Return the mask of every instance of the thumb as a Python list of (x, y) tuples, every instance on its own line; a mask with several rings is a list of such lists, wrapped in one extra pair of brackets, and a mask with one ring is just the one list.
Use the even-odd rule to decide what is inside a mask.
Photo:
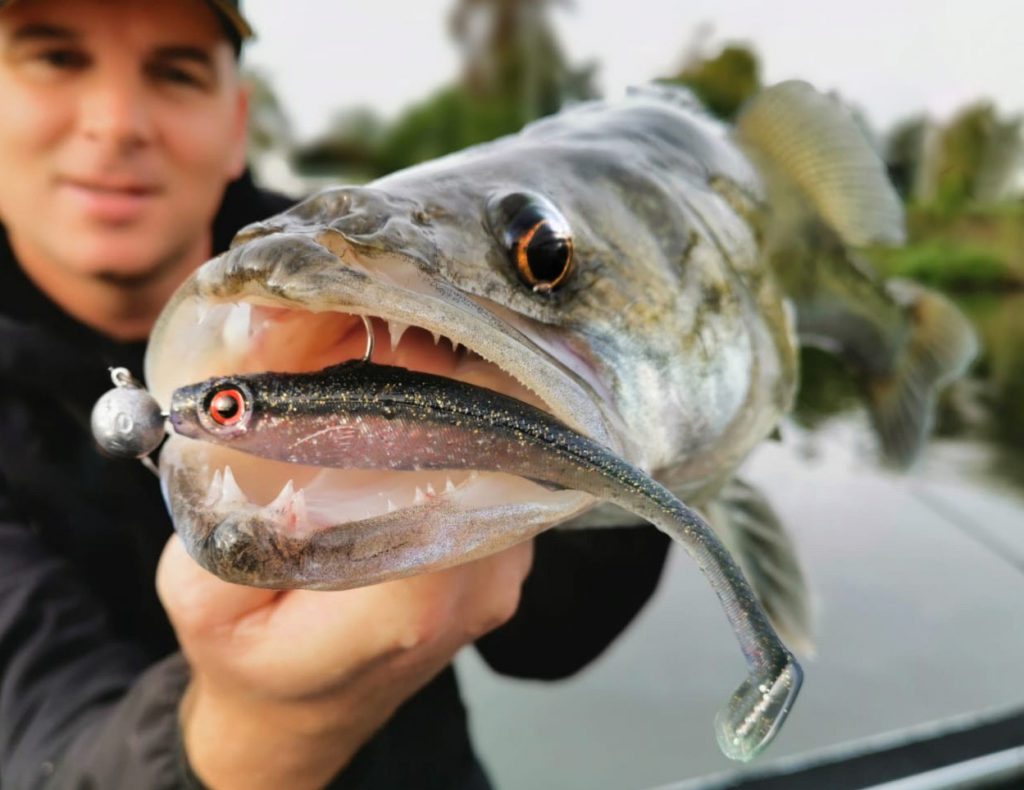
[(166, 545), (158, 565), (156, 577), (157, 593), (176, 630), (194, 633), (201, 633), (221, 627), (231, 627), (238, 621), (274, 602), (282, 594), (277, 591), (243, 586), (223, 581), (201, 567), (188, 555), (180, 538), (174, 534)]

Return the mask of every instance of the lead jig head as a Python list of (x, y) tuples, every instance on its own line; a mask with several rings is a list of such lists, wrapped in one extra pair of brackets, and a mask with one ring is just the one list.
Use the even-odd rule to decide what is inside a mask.
[(157, 402), (125, 368), (111, 368), (111, 378), (115, 388), (107, 392), (96, 402), (91, 415), (91, 427), (94, 438), (105, 453), (117, 458), (145, 458), (159, 446), (165, 435), (165, 416)]

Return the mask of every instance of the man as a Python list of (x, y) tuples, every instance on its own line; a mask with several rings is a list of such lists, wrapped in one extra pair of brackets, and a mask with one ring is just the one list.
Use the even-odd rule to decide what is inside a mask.
[(86, 428), (91, 404), (109, 385), (104, 368), (115, 363), (140, 372), (145, 338), (166, 298), (194, 268), (225, 247), (238, 227), (286, 208), (287, 200), (257, 190), (244, 173), (246, 95), (238, 74), (237, 49), (249, 31), (235, 4), (224, 0), (0, 0), (0, 505), (0, 788), (242, 788), (389, 787), (486, 788), (487, 782), (473, 755), (449, 660), (460, 647), (474, 640), (492, 667), (520, 676), (554, 678), (573, 672), (603, 649), (651, 594), (663, 561), (667, 542), (647, 530), (610, 530), (595, 536), (542, 536), (535, 549), (529, 544), (444, 572), (343, 593), (275, 592), (228, 585), (197, 568), (174, 538), (155, 482), (139, 464), (101, 459)]

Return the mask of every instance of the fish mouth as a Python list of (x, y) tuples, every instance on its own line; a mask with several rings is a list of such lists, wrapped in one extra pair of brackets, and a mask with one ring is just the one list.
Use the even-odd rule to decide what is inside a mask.
[[(621, 452), (613, 414), (592, 364), (548, 330), (428, 275), (416, 262), (400, 255), (369, 255), (337, 239), (295, 234), (279, 234), (250, 241), (202, 267), (177, 293), (157, 323), (146, 358), (146, 377), (153, 395), (166, 407), (175, 388), (214, 376), (263, 372), (308, 372), (364, 356), (367, 340), (363, 317), (369, 318), (375, 342), (372, 361), (442, 376), (495, 390), (543, 409), (589, 437)], [(162, 486), (177, 529), (195, 560), (224, 579), (258, 586), (344, 589), (444, 567), (497, 551), (582, 512), (594, 503), (592, 496), (575, 491), (552, 490), (533, 481), (500, 472), (467, 469), (408, 471), (328, 469), (260, 459), (223, 446), (172, 435), (160, 454)]]

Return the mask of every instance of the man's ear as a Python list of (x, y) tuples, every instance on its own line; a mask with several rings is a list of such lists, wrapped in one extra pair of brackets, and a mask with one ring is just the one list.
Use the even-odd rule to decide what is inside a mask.
[(240, 80), (236, 102), (234, 121), (233, 148), (228, 159), (228, 175), (230, 180), (236, 179), (244, 172), (247, 162), (247, 152), (250, 97), (251, 91), (250, 86), (246, 80)]

